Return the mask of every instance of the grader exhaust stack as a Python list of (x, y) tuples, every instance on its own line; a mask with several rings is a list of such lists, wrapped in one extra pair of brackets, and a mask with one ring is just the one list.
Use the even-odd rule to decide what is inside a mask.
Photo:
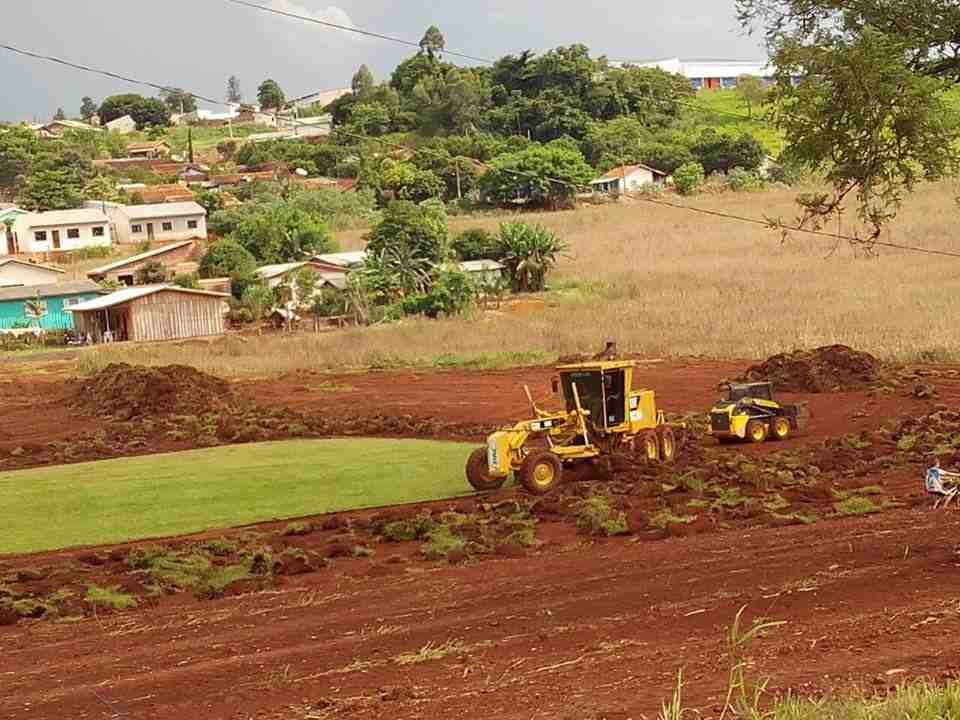
[(486, 447), (477, 449), (470, 455), (466, 467), (467, 480), (476, 490), (487, 491), (500, 488), (512, 472), (529, 492), (539, 495), (548, 493), (561, 483), (564, 467), (579, 462), (634, 450), (638, 441), (648, 461), (672, 462), (676, 453), (676, 430), (685, 426), (666, 423), (663, 412), (657, 409), (654, 391), (634, 388), (635, 364), (627, 361), (606, 361), (558, 366), (559, 382), (554, 382), (555, 390), (561, 390), (566, 409), (553, 413), (539, 410), (527, 386), (525, 390), (535, 417), (489, 435)]

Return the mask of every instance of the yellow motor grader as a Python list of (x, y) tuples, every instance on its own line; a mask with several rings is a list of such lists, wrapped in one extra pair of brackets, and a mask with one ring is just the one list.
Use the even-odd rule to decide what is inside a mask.
[(470, 455), (466, 465), (466, 479), (476, 490), (487, 491), (500, 488), (512, 472), (531, 494), (547, 494), (561, 483), (564, 466), (581, 461), (588, 461), (640, 449), (649, 461), (671, 462), (675, 457), (677, 445), (675, 431), (686, 426), (666, 422), (663, 412), (657, 409), (654, 391), (633, 388), (635, 365), (628, 361), (607, 361), (559, 366), (553, 384), (554, 393), (562, 391), (566, 409), (558, 412), (546, 412), (537, 407), (528, 387), (524, 388), (535, 417), (489, 435), (486, 447), (479, 448)]

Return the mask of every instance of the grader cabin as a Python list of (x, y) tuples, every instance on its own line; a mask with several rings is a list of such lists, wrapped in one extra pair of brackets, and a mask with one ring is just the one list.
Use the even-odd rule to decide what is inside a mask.
[(143, 342), (172, 340), (224, 334), (225, 329), (226, 293), (189, 289), (165, 285), (133, 287), (72, 307), (75, 329), (82, 334), (91, 336), (96, 343), (107, 340)]

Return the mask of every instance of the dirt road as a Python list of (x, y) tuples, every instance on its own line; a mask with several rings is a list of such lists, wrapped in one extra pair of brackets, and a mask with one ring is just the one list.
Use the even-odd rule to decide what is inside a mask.
[(858, 685), (870, 689), (920, 676), (940, 678), (960, 673), (960, 565), (957, 553), (958, 515), (905, 509), (871, 518), (641, 543), (619, 540), (585, 543), (559, 526), (551, 542), (537, 557), (483, 562), (461, 567), (365, 561), (287, 584), (275, 592), (86, 620), (75, 625), (39, 624), (0, 630), (0, 717), (13, 718), (352, 718), (605, 718), (650, 717), (669, 693), (679, 667), (684, 669), (689, 702), (711, 717), (721, 701), (725, 673), (721, 637), (739, 607), (747, 604), (749, 614), (788, 622), (749, 649), (758, 673), (772, 676), (771, 689), (815, 692)]

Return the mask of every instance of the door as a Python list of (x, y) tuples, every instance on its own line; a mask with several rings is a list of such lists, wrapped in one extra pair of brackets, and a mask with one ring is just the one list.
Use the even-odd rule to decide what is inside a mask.
[(147, 227), (148, 242), (153, 242), (155, 238), (154, 227), (153, 223), (147, 223), (146, 227)]
[(60, 234), (60, 230), (53, 230), (52, 235), (53, 249), (57, 250), (61, 248)]

